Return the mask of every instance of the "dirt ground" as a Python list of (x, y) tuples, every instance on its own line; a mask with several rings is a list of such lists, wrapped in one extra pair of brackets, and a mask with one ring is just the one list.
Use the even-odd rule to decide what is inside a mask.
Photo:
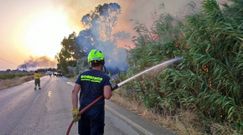
[(23, 77), (14, 78), (12, 79), (0, 80), (0, 90), (15, 86), (16, 86), (25, 82), (29, 81), (33, 79), (33, 76), (25, 76)]

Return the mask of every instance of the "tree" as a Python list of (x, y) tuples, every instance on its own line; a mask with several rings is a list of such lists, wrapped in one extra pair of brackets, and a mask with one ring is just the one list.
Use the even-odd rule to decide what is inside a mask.
[[(129, 73), (137, 72), (169, 58), (179, 55), (184, 57), (183, 62), (177, 66), (167, 69), (153, 78), (148, 79), (144, 78), (138, 81), (134, 82), (130, 86), (136, 89), (136, 91), (129, 90), (128, 96), (136, 97), (148, 107), (164, 114), (174, 115), (183, 109), (195, 112), (200, 117), (202, 124), (209, 134), (213, 134), (211, 130), (212, 123), (219, 123), (223, 125), (226, 123), (231, 126), (230, 132), (225, 132), (224, 129), (216, 129), (220, 131), (216, 134), (231, 134), (235, 129), (237, 133), (243, 133), (243, 69), (243, 15), (243, 4), (242, 0), (235, 0), (229, 5), (221, 9), (216, 0), (204, 0), (202, 9), (199, 13), (189, 16), (183, 24), (177, 24), (168, 16), (156, 21), (152, 31), (145, 30), (140, 26), (138, 31), (139, 35), (135, 40), (137, 47), (130, 51), (129, 59), (131, 67)], [(142, 92), (137, 93), (137, 89)]]
[(76, 44), (76, 34), (74, 32), (67, 37), (69, 38), (64, 37), (64, 38), (61, 43), (62, 47), (61, 51), (56, 55), (56, 58), (58, 62), (57, 66), (58, 70), (59, 70), (65, 75), (71, 75), (72, 73), (70, 72), (71, 68), (73, 68), (77, 66), (77, 61), (86, 55), (84, 53), (82, 48)]

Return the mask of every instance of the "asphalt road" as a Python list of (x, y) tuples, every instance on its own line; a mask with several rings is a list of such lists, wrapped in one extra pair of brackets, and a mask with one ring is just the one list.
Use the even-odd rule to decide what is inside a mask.
[[(41, 79), (41, 90), (34, 90), (34, 82), (30, 81), (18, 86), (3, 90), (0, 90), (0, 135), (65, 135), (66, 130), (72, 119), (71, 112), (71, 91), (73, 87), (73, 83), (69, 82), (68, 79), (64, 78), (50, 77), (46, 76)], [(106, 101), (105, 130), (105, 135), (137, 135), (144, 134), (149, 135), (153, 134), (158, 135), (169, 135), (173, 134), (173, 133), (161, 127), (156, 126), (150, 122), (143, 119), (137, 115), (109, 101)], [(77, 124), (75, 124), (72, 129), (70, 135), (77, 135)]]

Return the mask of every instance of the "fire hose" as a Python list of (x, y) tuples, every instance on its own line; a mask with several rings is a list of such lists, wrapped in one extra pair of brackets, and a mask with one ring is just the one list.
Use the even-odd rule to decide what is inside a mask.
[[(175, 59), (168, 60), (164, 62), (154, 66), (137, 74), (132, 77), (129, 78), (124, 81), (123, 81), (112, 87), (112, 91), (113, 91), (130, 81), (133, 80), (138, 77), (144, 74), (153, 70), (159, 69), (162, 70), (166, 67), (174, 63), (182, 60), (182, 58), (180, 57), (178, 58), (173, 58)], [(80, 110), (79, 115), (81, 115), (87, 110), (91, 107), (97, 102), (104, 97), (103, 96), (103, 95), (98, 97), (97, 98), (82, 109)], [(69, 134), (74, 123), (74, 121), (72, 121), (69, 126), (66, 132), (66, 135), (70, 135)]]

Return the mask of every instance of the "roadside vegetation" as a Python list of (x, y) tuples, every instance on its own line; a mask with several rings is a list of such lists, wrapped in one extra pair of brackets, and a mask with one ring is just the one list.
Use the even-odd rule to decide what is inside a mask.
[(0, 80), (11, 79), (21, 77), (30, 75), (30, 73), (26, 72), (3, 72), (5, 73), (0, 73)]
[[(225, 5), (223, 8), (219, 6), (216, 0), (204, 0), (201, 11), (189, 16), (185, 20), (180, 21), (166, 14), (162, 14), (159, 19), (155, 21), (153, 27), (148, 30), (144, 25), (139, 24), (134, 28), (138, 35), (134, 40), (136, 48), (129, 50), (128, 61), (129, 59), (129, 68), (127, 72), (121, 73), (116, 81), (119, 82), (143, 70), (169, 59), (177, 57), (183, 57), (183, 61), (166, 69), (162, 72), (143, 77), (129, 83), (123, 87), (123, 90), (117, 91), (119, 97), (123, 98), (127, 101), (136, 102), (138, 105), (143, 107), (155, 116), (156, 122), (166, 125), (171, 128), (177, 131), (178, 134), (209, 134), (216, 135), (243, 134), (243, 36), (243, 0), (233, 0), (229, 5)], [(83, 69), (87, 69), (86, 56), (76, 44), (76, 36), (74, 32), (68, 38), (64, 38), (62, 42), (62, 48), (56, 57), (58, 61), (58, 68), (65, 76), (73, 76)], [(175, 123), (181, 123), (182, 126), (175, 127)], [(170, 120), (165, 119), (160, 121), (159, 117), (169, 118)]]
[[(168, 15), (163, 15), (156, 21), (151, 29), (146, 29), (143, 25), (139, 25), (135, 28), (139, 36), (135, 39), (136, 47), (130, 51), (129, 59), (130, 67), (128, 72), (124, 74), (120, 74), (120, 79), (123, 80), (147, 68), (166, 60), (179, 56), (184, 58), (183, 62), (170, 68), (166, 69), (162, 72), (153, 76), (151, 75), (132, 82), (126, 86), (125, 90), (119, 91), (120, 95), (131, 99), (143, 104), (147, 108), (157, 114), (164, 116), (178, 117), (178, 120), (183, 122), (182, 118), (187, 120), (180, 114), (186, 114), (183, 112), (189, 112), (194, 115), (194, 120), (190, 121), (185, 128), (193, 127), (200, 134), (243, 134), (243, 53), (243, 0), (233, 0), (231, 4), (224, 7), (220, 8), (216, 0), (205, 0), (201, 11), (193, 15), (187, 17), (184, 22), (180, 22)], [(193, 115), (188, 115), (188, 120)]]
[(3, 89), (5, 89), (11, 87), (16, 86), (23, 83), (27, 81), (29, 81), (33, 79), (32, 73), (28, 72), (20, 71), (16, 71), (6, 70), (8, 71), (4, 71), (0, 72), (0, 90)]

